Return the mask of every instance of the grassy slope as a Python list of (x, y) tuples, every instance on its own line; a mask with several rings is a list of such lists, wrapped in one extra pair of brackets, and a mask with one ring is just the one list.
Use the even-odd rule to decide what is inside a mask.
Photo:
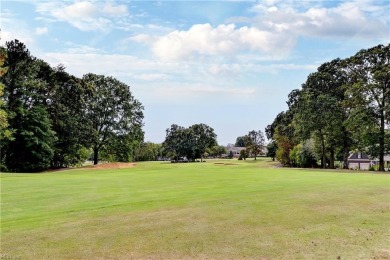
[(241, 162), (234, 160), (237, 165), (219, 165), (212, 161), (202, 164), (140, 163), (134, 168), (110, 170), (73, 170), (40, 174), (1, 174), (1, 256), (21, 257), (30, 259), (45, 258), (103, 258), (120, 259), (137, 258), (203, 258), (234, 259), (247, 257), (252, 258), (280, 258), (335, 259), (339, 256), (343, 259), (372, 258), (390, 258), (390, 175), (360, 173), (270, 168), (265, 162)]

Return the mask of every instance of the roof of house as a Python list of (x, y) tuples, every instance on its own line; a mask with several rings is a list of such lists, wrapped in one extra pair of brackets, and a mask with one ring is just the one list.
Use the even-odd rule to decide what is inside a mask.
[[(355, 160), (364, 161), (368, 161), (370, 160), (368, 156), (364, 153), (358, 152), (354, 152), (356, 153), (352, 153), (348, 158), (348, 160)], [(360, 157), (359, 159), (359, 155), (360, 153)]]
[(244, 149), (246, 149), (246, 147), (236, 147), (232, 146), (234, 147), (230, 146), (227, 146), (226, 149), (229, 153), (229, 151), (234, 151), (239, 152)]

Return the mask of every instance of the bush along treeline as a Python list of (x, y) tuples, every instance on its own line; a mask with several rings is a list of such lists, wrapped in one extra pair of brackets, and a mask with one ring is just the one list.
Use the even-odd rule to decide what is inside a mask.
[(344, 59), (336, 59), (321, 65), (316, 72), (310, 74), (301, 89), (293, 90), (288, 97), (288, 110), (278, 114), (272, 124), (268, 125), (265, 130), (267, 137), (270, 141), (268, 145), (268, 152), (270, 156), (275, 157), (285, 166), (335, 168), (337, 160), (342, 162), (341, 168), (348, 168), (347, 160), (350, 152), (356, 150), (362, 151), (374, 158), (379, 158), (379, 170), (384, 172), (384, 155), (390, 153), (390, 46), (379, 45), (372, 48), (360, 51), (350, 58)]
[(2, 171), (23, 172), (37, 172), (52, 168), (66, 167), (82, 164), (92, 153), (94, 164), (98, 164), (98, 159), (102, 159), (127, 162), (134, 160), (136, 151), (142, 145), (144, 134), (142, 130), (143, 122), (143, 106), (132, 94), (129, 86), (112, 77), (92, 74), (88, 74), (78, 78), (67, 73), (62, 65), (52, 67), (44, 61), (33, 57), (23, 43), (15, 40), (0, 48), (1, 77), (0, 94), (0, 165)]

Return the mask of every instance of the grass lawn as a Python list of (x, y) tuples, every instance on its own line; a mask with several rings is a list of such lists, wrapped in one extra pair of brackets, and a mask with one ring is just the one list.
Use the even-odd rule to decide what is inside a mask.
[(1, 258), (14, 259), (175, 259), (243, 259), (390, 259), (390, 175), (351, 171), (311, 170), (273, 168), (267, 158), (257, 161), (209, 160), (205, 163), (176, 164), (156, 162), (138, 163), (135, 167), (124, 169), (78, 169), (38, 174), (1, 174)]

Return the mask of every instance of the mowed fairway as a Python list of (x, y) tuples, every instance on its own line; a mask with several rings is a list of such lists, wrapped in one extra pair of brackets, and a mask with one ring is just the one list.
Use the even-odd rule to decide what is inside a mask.
[(205, 163), (176, 164), (156, 162), (139, 163), (134, 167), (126, 169), (88, 169), (70, 170), (37, 174), (1, 174), (1, 256), (23, 259), (163, 259), (240, 259), (244, 258), (269, 259), (390, 259), (390, 174), (359, 173), (355, 171), (329, 171), (274, 168), (266, 158), (258, 161), (209, 160)]

